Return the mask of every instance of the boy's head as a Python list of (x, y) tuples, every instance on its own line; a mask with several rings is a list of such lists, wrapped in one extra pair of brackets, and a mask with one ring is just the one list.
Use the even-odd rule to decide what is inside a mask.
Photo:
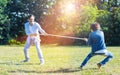
[(91, 24), (91, 30), (94, 31), (102, 29), (101, 28), (99, 23), (95, 22), (96, 23)]

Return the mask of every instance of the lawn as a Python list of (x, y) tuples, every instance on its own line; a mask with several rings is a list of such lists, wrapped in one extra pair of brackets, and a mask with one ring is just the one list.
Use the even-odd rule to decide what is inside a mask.
[(74, 46), (64, 46), (46, 45), (42, 45), (41, 48), (42, 49), (45, 61), (45, 63), (44, 65), (40, 65), (39, 59), (38, 59), (36, 50), (34, 46), (31, 47), (29, 52), (30, 56), (30, 61), (26, 63), (23, 63), (22, 60), (24, 60), (23, 47), (24, 46), (0, 46), (0, 75), (119, 75), (120, 73), (119, 68), (120, 70), (120, 47), (107, 47), (109, 51), (110, 51), (114, 54), (114, 58), (104, 66), (99, 69), (97, 68), (96, 64), (104, 58), (103, 56), (96, 56), (92, 58), (84, 68), (83, 70), (80, 70), (79, 67), (81, 63), (85, 57), (90, 51), (90, 47)]

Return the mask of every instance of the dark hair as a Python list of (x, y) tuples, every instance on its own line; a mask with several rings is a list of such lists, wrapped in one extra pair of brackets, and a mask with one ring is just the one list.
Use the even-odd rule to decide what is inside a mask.
[(29, 14), (31, 15), (28, 15), (28, 19), (30, 19), (32, 16), (35, 17), (33, 14)]
[(96, 23), (91, 24), (91, 28), (93, 31), (98, 30), (102, 29), (101, 28), (99, 23), (95, 22)]

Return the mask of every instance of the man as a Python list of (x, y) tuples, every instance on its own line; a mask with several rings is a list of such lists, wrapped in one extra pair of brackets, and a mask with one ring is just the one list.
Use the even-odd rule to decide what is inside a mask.
[(38, 56), (40, 60), (41, 65), (44, 64), (44, 61), (42, 53), (40, 46), (40, 41), (39, 32), (41, 32), (43, 34), (47, 34), (40, 26), (37, 22), (33, 21), (35, 20), (35, 16), (33, 15), (29, 15), (28, 17), (28, 21), (30, 22), (25, 23), (25, 30), (27, 37), (26, 43), (24, 49), (25, 58), (24, 62), (28, 62), (30, 58), (29, 59), (29, 55), (28, 51), (31, 45), (34, 44), (35, 44), (37, 50)]
[(106, 49), (106, 47), (104, 37), (104, 33), (101, 31), (99, 30), (101, 29), (100, 24), (95, 22), (95, 23), (91, 25), (91, 33), (89, 34), (89, 38), (87, 39), (88, 38), (83, 39), (88, 43), (86, 44), (91, 45), (92, 48), (91, 51), (84, 60), (80, 66), (81, 70), (83, 67), (84, 66), (85, 66), (89, 59), (94, 56), (97, 55), (102, 55), (106, 56), (106, 58), (97, 64), (98, 68), (99, 68), (104, 65), (112, 58), (113, 58), (113, 57), (112, 53), (108, 52)]

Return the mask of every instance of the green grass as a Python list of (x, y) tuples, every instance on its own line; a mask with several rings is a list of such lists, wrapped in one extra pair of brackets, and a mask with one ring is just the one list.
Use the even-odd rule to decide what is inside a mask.
[(97, 68), (96, 64), (104, 58), (103, 56), (96, 56), (91, 59), (84, 68), (85, 69), (81, 70), (78, 68), (83, 60), (90, 51), (90, 47), (72, 46), (61, 46), (43, 45), (45, 46), (41, 46), (41, 50), (42, 49), (45, 61), (45, 63), (44, 65), (40, 65), (39, 59), (38, 59), (36, 50), (34, 46), (31, 47), (29, 52), (30, 56), (30, 62), (26, 63), (21, 62), (23, 59), (24, 61), (23, 46), (0, 46), (0, 75), (119, 75), (120, 73), (119, 68), (120, 70), (120, 50), (119, 52), (120, 47), (107, 47), (109, 51), (110, 51), (114, 54), (114, 58), (104, 66), (100, 69), (97, 69)]

